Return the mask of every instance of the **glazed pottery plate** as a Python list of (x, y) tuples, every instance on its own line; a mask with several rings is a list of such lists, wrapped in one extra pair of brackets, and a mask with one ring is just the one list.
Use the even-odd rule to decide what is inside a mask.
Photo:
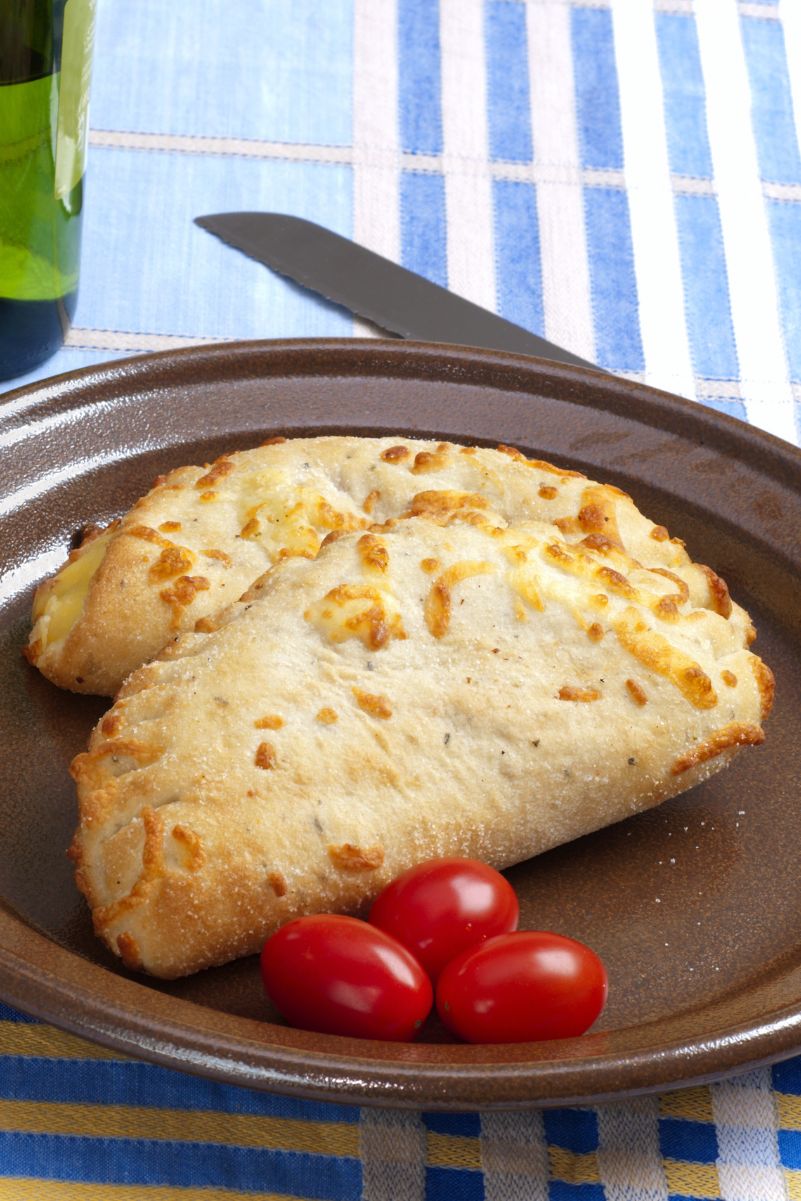
[[(0, 997), (20, 1009), (121, 1052), (229, 1082), (280, 1093), (364, 1104), (464, 1110), (590, 1102), (697, 1082), (791, 1055), (801, 1049), (801, 874), (798, 870), (801, 682), (801, 452), (712, 410), (604, 374), (509, 354), (390, 340), (227, 343), (138, 358), (53, 379), (0, 397), (0, 757)], [(592, 1032), (580, 1038), (539, 1044), (473, 1046), (455, 1043), (431, 1019), (415, 1044), (398, 1044), (320, 1036), (286, 1027), (264, 999), (254, 958), (168, 984), (129, 974), (96, 940), (65, 854), (76, 820), (75, 796), (67, 767), (108, 703), (56, 690), (22, 659), (34, 585), (59, 565), (79, 528), (122, 514), (166, 469), (258, 444), (268, 436), (324, 433), (395, 434), (514, 446), (624, 488), (648, 516), (685, 540), (693, 558), (714, 566), (752, 616), (760, 633), (755, 648), (777, 674), (777, 698), (763, 747), (741, 753), (728, 770), (674, 801), (525, 863), (507, 873), (522, 897), (522, 927), (555, 929), (589, 943), (608, 964), (609, 1005)]]

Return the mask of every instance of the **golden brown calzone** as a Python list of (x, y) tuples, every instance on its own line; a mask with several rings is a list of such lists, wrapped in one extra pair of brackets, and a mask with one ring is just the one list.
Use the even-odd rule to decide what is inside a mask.
[[(270, 566), (289, 557), (313, 558), (329, 534), (362, 529), (405, 514), (434, 515), (467, 506), (491, 507), (503, 524), (537, 519), (550, 525), (569, 543), (625, 550), (644, 563), (669, 569), (690, 563), (682, 545), (640, 514), (631, 500), (614, 487), (598, 485), (575, 472), (530, 460), (511, 448), (487, 449), (393, 437), (380, 439), (334, 436), (282, 441), (221, 457), (212, 465), (179, 468), (164, 476), (122, 519), (88, 539), (36, 593), (27, 657), (54, 683), (75, 691), (114, 695), (128, 674), (158, 653), (171, 639), (203, 622), (211, 625), (215, 614), (234, 601)], [(697, 571), (686, 578), (696, 603), (705, 604), (719, 583)], [(723, 590), (715, 602), (724, 608), (729, 602)]]
[[(330, 538), (316, 558), (281, 557), (243, 599), (219, 616), (214, 632), (184, 634), (159, 659), (135, 672), (72, 766), (80, 801), (80, 821), (71, 852), (98, 934), (129, 965), (168, 979), (258, 951), (267, 935), (290, 917), (307, 912), (360, 909), (399, 871), (432, 855), (464, 854), (504, 867), (663, 801), (723, 767), (741, 746), (759, 744), (772, 697), (772, 674), (748, 648), (751, 624), (708, 570), (692, 564), (624, 499), (579, 479), (520, 466), (541, 488), (541, 477), (576, 515), (561, 527), (545, 520), (505, 521), (500, 512), (516, 477), (500, 470), (490, 508), (487, 479), (475, 500), (422, 501), (419, 478), (409, 485), (428, 514)], [(479, 466), (468, 466), (456, 481), (464, 490)], [(449, 446), (446, 457), (459, 463), (460, 449)]]

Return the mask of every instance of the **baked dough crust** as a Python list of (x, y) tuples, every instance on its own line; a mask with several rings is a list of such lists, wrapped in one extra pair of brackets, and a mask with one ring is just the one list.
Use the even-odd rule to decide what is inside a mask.
[[(702, 567), (689, 563), (680, 545), (661, 537), (625, 497), (602, 490), (593, 493), (598, 525), (607, 499), (615, 514), (614, 539), (539, 520), (508, 522), (479, 495), (476, 503), (431, 502), (427, 514), (331, 537), (315, 559), (280, 558), (243, 598), (218, 617), (213, 632), (187, 633), (130, 678), (72, 767), (79, 794), (80, 823), (70, 852), (98, 934), (127, 965), (169, 979), (256, 952), (273, 929), (302, 912), (361, 911), (388, 881), (415, 862), (437, 855), (466, 854), (503, 868), (659, 803), (724, 767), (741, 746), (759, 744), (773, 692), (770, 670), (746, 648), (753, 634), (747, 617)], [(550, 473), (566, 510), (587, 508), (588, 481)], [(502, 471), (492, 500), (509, 498)]]
[[(625, 549), (642, 562), (681, 572), (697, 603), (705, 604), (721, 584), (713, 574), (692, 568), (682, 544), (639, 513), (631, 499), (614, 487), (595, 484), (580, 474), (528, 459), (512, 448), (489, 449), (397, 438), (330, 437), (274, 441), (254, 449), (223, 456), (211, 465), (178, 468), (161, 478), (128, 514), (101, 533), (97, 530), (37, 592), (26, 655), (50, 681), (72, 691), (114, 696), (126, 677), (181, 633), (213, 625), (215, 614), (236, 600), (269, 567), (287, 557), (314, 557), (326, 537), (408, 514), (432, 515), (484, 503), (505, 523), (535, 520), (554, 525), (566, 542)], [(729, 602), (723, 585), (716, 602), (725, 610)]]

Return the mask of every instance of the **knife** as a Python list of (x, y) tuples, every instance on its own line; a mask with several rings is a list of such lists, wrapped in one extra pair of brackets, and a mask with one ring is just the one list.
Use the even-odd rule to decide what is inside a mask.
[(195, 223), (241, 252), (354, 313), (401, 337), (462, 345), (486, 347), (542, 357), (562, 363), (600, 369), (568, 351), (340, 235), (310, 221), (287, 214), (264, 212), (234, 212), (195, 217)]

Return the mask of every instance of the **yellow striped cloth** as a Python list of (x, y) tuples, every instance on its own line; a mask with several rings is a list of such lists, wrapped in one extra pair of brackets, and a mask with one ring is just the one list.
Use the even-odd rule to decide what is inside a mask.
[(254, 1201), (530, 1201), (764, 1201), (801, 1199), (801, 1060), (705, 1086), (603, 1106), (506, 1113), (418, 1113), (300, 1101), (215, 1083), (124, 1057), (0, 1006), (0, 1201), (185, 1201), (189, 1198)]
[[(249, 0), (99, 0), (79, 308), (64, 349), (28, 377), (0, 385), (6, 388), (138, 352), (249, 337), (348, 337), (365, 331), (358, 321), (218, 244), (192, 222), (202, 213), (267, 207), (317, 220), (627, 378), (648, 380), (798, 443), (801, 429), (801, 0)], [(801, 1197), (801, 1059), (702, 1088), (598, 1107), (447, 1115), (306, 1102), (234, 1088), (114, 1055), (0, 1007), (0, 1201), (240, 1201), (693, 1201), (784, 1201)]]

